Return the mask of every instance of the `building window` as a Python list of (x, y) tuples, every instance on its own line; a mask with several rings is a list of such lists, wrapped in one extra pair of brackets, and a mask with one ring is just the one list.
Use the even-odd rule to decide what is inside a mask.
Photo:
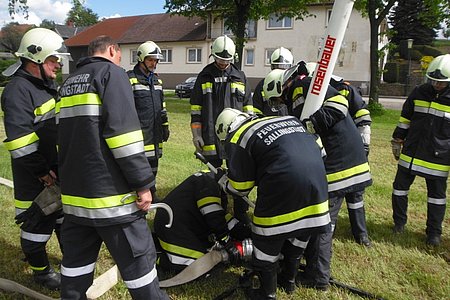
[(130, 61), (131, 59), (130, 63), (132, 64), (136, 64), (138, 62), (137, 55), (137, 50), (131, 50)]
[(188, 48), (187, 51), (187, 62), (190, 63), (201, 63), (201, 55), (202, 49), (200, 48)]
[(163, 58), (158, 61), (161, 63), (172, 63), (172, 49), (161, 49), (161, 50), (163, 57)]
[(245, 49), (245, 65), (254, 65), (254, 49)]
[(271, 64), (271, 57), (273, 53), (276, 49), (277, 48), (269, 48), (271, 49), (266, 49), (265, 52), (265, 60), (264, 64), (267, 66)]
[(267, 26), (268, 29), (290, 28), (292, 28), (292, 18), (290, 17), (284, 17), (280, 18), (279, 16), (275, 14), (271, 14), (268, 21)]
[[(248, 20), (245, 26), (245, 37), (248, 38), (256, 38), (257, 36), (257, 22), (254, 21), (256, 20)], [(223, 24), (224, 31), (224, 35), (230, 36), (234, 36), (234, 35), (230, 28), (226, 27), (225, 24), (225, 19), (224, 21), (224, 26)]]

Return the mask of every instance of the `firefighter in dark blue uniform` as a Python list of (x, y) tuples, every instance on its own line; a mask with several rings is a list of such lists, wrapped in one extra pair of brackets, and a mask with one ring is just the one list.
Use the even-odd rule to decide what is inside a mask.
[(426, 244), (433, 246), (441, 244), (442, 225), (446, 209), (446, 197), (447, 181), (450, 165), (450, 54), (437, 56), (430, 64), (426, 73), (428, 82), (415, 88), (408, 97), (403, 105), (399, 122), (392, 135), (392, 148), (394, 156), (398, 161), (398, 170), (393, 184), (392, 203), (394, 224), (394, 232), (399, 233), (403, 232), (407, 219), (408, 195), (410, 187), (416, 176), (424, 177), (427, 185), (427, 203)]
[(164, 255), (160, 256), (159, 266), (167, 270), (180, 271), (205, 254), (217, 242), (228, 250), (228, 244), (234, 240), (241, 241), (251, 236), (249, 227), (226, 213), (222, 206), (219, 186), (212, 173), (199, 172), (190, 176), (167, 195), (162, 201), (171, 207), (173, 214), (173, 222), (170, 228), (165, 227), (169, 220), (169, 215), (165, 211), (157, 210), (154, 221), (154, 228)]
[[(214, 133), (214, 126), (217, 116), (223, 109), (228, 107), (233, 108), (249, 113), (253, 113), (253, 109), (251, 95), (251, 90), (245, 74), (232, 63), (235, 55), (235, 45), (232, 39), (226, 36), (220, 36), (213, 41), (211, 52), (215, 62), (209, 64), (200, 72), (198, 76), (190, 98), (191, 110), (191, 129), (193, 137), (193, 143), (197, 151), (203, 154), (206, 158), (213, 166), (218, 167), (222, 165), (225, 154), (222, 146)], [(248, 222), (248, 218), (247, 213), (248, 207), (244, 200), (236, 198), (234, 202), (234, 216), (241, 221)]]
[[(361, 138), (355, 125), (348, 113), (348, 101), (333, 88), (329, 87), (326, 93), (324, 102), (321, 108), (306, 119), (302, 121), (309, 132), (320, 136), (326, 153), (325, 166), (327, 175), (330, 212), (332, 231), (311, 238), (305, 251), (305, 256), (307, 264), (305, 272), (299, 275), (299, 281), (304, 285), (320, 289), (327, 289), (329, 285), (333, 232), (337, 222), (337, 217), (345, 194), (363, 189), (372, 183), (369, 166)], [(264, 93), (267, 98), (273, 98), (287, 103), (291, 114), (300, 118), (311, 79), (304, 63), (302, 62), (290, 70), (274, 70), (269, 73), (264, 82)]]
[(57, 105), (58, 137), (62, 201), (65, 218), (62, 228), (62, 242), (65, 249), (61, 267), (62, 280), (61, 291), (61, 299), (86, 299), (86, 292), (93, 280), (96, 261), (103, 241), (117, 265), (125, 284), (133, 299), (168, 299), (167, 295), (160, 289), (156, 268), (156, 255), (154, 243), (145, 216), (152, 202), (155, 179), (144, 153), (144, 141), (133, 99), (133, 94), (126, 72), (119, 67), (121, 55), (120, 47), (108, 36), (99, 36), (90, 42), (88, 49), (89, 57), (81, 58), (77, 65), (77, 70), (70, 75), (59, 90), (61, 98)]
[(159, 158), (162, 156), (163, 146), (163, 142), (167, 141), (170, 136), (168, 118), (161, 80), (155, 72), (158, 61), (163, 57), (160, 48), (153, 41), (148, 41), (138, 46), (137, 53), (138, 62), (133, 69), (127, 72), (132, 85), (135, 103), (144, 137), (144, 147), (146, 156), (152, 168), (153, 174), (157, 176)]
[[(62, 38), (53, 31), (42, 28), (36, 28), (27, 32), (23, 37), (19, 48), (16, 54), (21, 60), (2, 73), (6, 76), (14, 75), (3, 92), (1, 102), (4, 113), (4, 122), (6, 134), (5, 145), (11, 155), (11, 163), (13, 176), (16, 213), (16, 218), (20, 218), (32, 209), (33, 201), (46, 186), (53, 186), (57, 180), (57, 160), (55, 110), (55, 104), (57, 96), (57, 88), (54, 81), (57, 72), (61, 67), (61, 57), (70, 55), (65, 50)], [(21, 226), (21, 244), (22, 250), (33, 272), (34, 280), (38, 283), (50, 289), (56, 289), (60, 287), (60, 274), (55, 272), (50, 265), (45, 248), (54, 230), (59, 238), (59, 231), (62, 220), (62, 211), (60, 210), (32, 223), (29, 215)]]
[[(234, 109), (227, 108), (218, 116), (216, 124), (216, 133), (220, 139), (224, 140), (227, 156), (228, 178), (219, 182), (227, 192), (246, 197), (253, 188), (257, 186), (257, 197), (252, 222), (252, 232), (253, 252), (252, 267), (259, 275), (261, 286), (258, 290), (249, 290), (250, 299), (276, 299), (277, 277), (279, 285), (289, 292), (294, 290), (298, 264), (303, 249), (302, 245), (312, 236), (322, 232), (330, 231), (330, 217), (328, 211), (328, 201), (326, 175), (320, 148), (313, 135), (308, 134), (299, 120), (292, 116), (255, 118)], [(278, 277), (277, 267), (280, 254), (284, 256), (282, 270)]]

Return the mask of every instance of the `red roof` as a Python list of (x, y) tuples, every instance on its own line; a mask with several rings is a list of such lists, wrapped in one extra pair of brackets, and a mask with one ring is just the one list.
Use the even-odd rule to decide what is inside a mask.
[(124, 44), (141, 43), (148, 40), (156, 42), (187, 41), (206, 40), (206, 21), (196, 17), (192, 18), (164, 13), (162, 14), (156, 14), (115, 18), (106, 19), (98, 24), (92, 26), (84, 31), (65, 41), (66, 46), (72, 47), (81, 46), (87, 46), (91, 40), (100, 35), (107, 35), (111, 37), (120, 44)]

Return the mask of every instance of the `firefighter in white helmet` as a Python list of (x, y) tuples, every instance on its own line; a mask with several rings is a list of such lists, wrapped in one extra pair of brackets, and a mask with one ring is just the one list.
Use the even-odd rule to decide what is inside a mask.
[[(314, 136), (308, 133), (303, 125), (297, 118), (292, 116), (274, 117), (252, 117), (237, 110), (227, 108), (218, 116), (216, 124), (216, 133), (220, 139), (224, 140), (227, 156), (228, 175), (229, 180), (220, 180), (223, 189), (230, 193), (247, 196), (254, 187), (258, 187), (252, 223), (252, 235), (253, 249), (252, 268), (260, 278), (260, 289), (246, 291), (250, 299), (276, 299), (277, 282), (288, 294), (295, 290), (295, 279), (298, 269), (299, 259), (310, 236), (330, 231), (330, 218), (329, 214), (326, 175), (320, 148)], [(281, 273), (277, 274), (278, 264), (281, 264)], [(281, 253), (284, 259), (279, 262)]]
[(159, 60), (163, 58), (160, 48), (157, 44), (152, 41), (146, 41), (139, 46), (137, 50), (137, 58), (138, 62), (133, 69), (127, 72), (133, 91), (136, 108), (144, 136), (144, 145), (145, 153), (155, 176), (157, 175), (159, 160), (163, 153), (163, 142), (167, 141), (170, 133), (169, 129), (168, 116), (164, 99), (162, 80), (158, 78), (158, 74), (155, 72)]
[(55, 186), (58, 179), (57, 170), (55, 103), (57, 96), (56, 76), (61, 67), (61, 58), (71, 56), (67, 52), (61, 37), (53, 31), (42, 28), (35, 28), (26, 32), (15, 55), (19, 57), (19, 61), (6, 70), (3, 74), (12, 78), (3, 91), (1, 105), (4, 112), (4, 122), (6, 134), (5, 145), (11, 155), (11, 162), (14, 181), (14, 192), (17, 223), (21, 223), (21, 247), (28, 263), (33, 271), (34, 280), (39, 284), (51, 289), (60, 289), (60, 274), (55, 272), (49, 262), (46, 251), (46, 245), (54, 230), (59, 240), (60, 227), (62, 220), (62, 210), (60, 209), (47, 215), (43, 214), (39, 203), (33, 201), (46, 186)]
[[(287, 106), (283, 103), (269, 105), (265, 97), (264, 98), (263, 86), (264, 78), (256, 86), (254, 91), (252, 101), (253, 99), (254, 113), (269, 116), (277, 115), (279, 116), (288, 115)], [(271, 56), (270, 62), (272, 70), (277, 69), (283, 70), (288, 69), (292, 67), (294, 62), (293, 56), (290, 50), (284, 47), (280, 47), (275, 49)]]
[[(370, 170), (360, 135), (348, 113), (348, 100), (329, 85), (322, 107), (308, 118), (302, 121), (309, 132), (319, 135), (327, 155), (325, 161), (328, 184), (328, 192), (332, 230), (336, 227), (339, 212), (344, 196), (348, 193), (361, 190), (372, 183)], [(305, 102), (305, 98), (311, 82), (311, 78), (305, 62), (301, 62), (293, 69), (289, 69), (282, 72), (274, 69), (266, 78), (264, 84), (264, 94), (272, 101), (282, 101), (288, 104), (291, 114), (300, 118)], [(322, 290), (328, 289), (330, 277), (332, 239), (333, 231), (311, 238), (305, 251), (306, 269), (297, 279), (300, 284)]]
[[(215, 61), (202, 68), (204, 69), (199, 73), (190, 98), (191, 110), (191, 128), (195, 149), (200, 152), (208, 159), (210, 163), (216, 167), (220, 167), (225, 157), (224, 149), (214, 132), (214, 125), (219, 114), (223, 109), (228, 107), (252, 114), (253, 110), (251, 95), (251, 90), (245, 74), (234, 65), (233, 62), (236, 52), (235, 45), (232, 39), (226, 36), (219, 36), (214, 41), (211, 48), (211, 55)], [(241, 199), (234, 200), (234, 214), (237, 219), (248, 223), (247, 211), (248, 207), (246, 203)]]
[(416, 176), (424, 177), (427, 185), (427, 205), (426, 244), (433, 246), (441, 244), (442, 226), (446, 209), (446, 200), (447, 180), (450, 168), (450, 54), (444, 54), (433, 59), (426, 72), (427, 82), (416, 87), (408, 97), (403, 105), (399, 122), (392, 135), (392, 149), (394, 156), (398, 161), (398, 169), (393, 185), (392, 202), (394, 226), (393, 231), (397, 233), (403, 233), (407, 220), (408, 195), (410, 187)]

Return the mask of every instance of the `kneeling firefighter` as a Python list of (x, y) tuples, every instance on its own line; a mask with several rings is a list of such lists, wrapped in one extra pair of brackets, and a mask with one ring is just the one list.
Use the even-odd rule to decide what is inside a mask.
[[(252, 223), (252, 231), (253, 251), (251, 264), (253, 272), (257, 273), (260, 281), (260, 288), (246, 290), (249, 299), (276, 299), (277, 283), (289, 293), (294, 291), (299, 260), (305, 244), (311, 236), (330, 231), (330, 218), (328, 210), (327, 185), (326, 174), (320, 148), (314, 136), (308, 133), (300, 121), (293, 116), (256, 118), (232, 108), (226, 108), (219, 114), (215, 127), (216, 135), (224, 142), (227, 155), (228, 174), (218, 182), (226, 192), (246, 197), (254, 186), (258, 186), (256, 203)], [(284, 257), (280, 275), (276, 274), (281, 253)]]
[(235, 241), (241, 241), (250, 237), (250, 228), (245, 224), (239, 221), (231, 215), (226, 213), (221, 203), (221, 192), (218, 184), (211, 172), (199, 172), (190, 176), (167, 195), (162, 202), (170, 206), (173, 212), (173, 222), (170, 228), (165, 227), (169, 220), (169, 216), (166, 211), (158, 210), (155, 215), (154, 224), (155, 232), (163, 252), (159, 259), (159, 265), (163, 270), (180, 271), (208, 252), (208, 249), (213, 247), (216, 242), (227, 251), (230, 262), (237, 263), (241, 258), (242, 254), (236, 247)]

